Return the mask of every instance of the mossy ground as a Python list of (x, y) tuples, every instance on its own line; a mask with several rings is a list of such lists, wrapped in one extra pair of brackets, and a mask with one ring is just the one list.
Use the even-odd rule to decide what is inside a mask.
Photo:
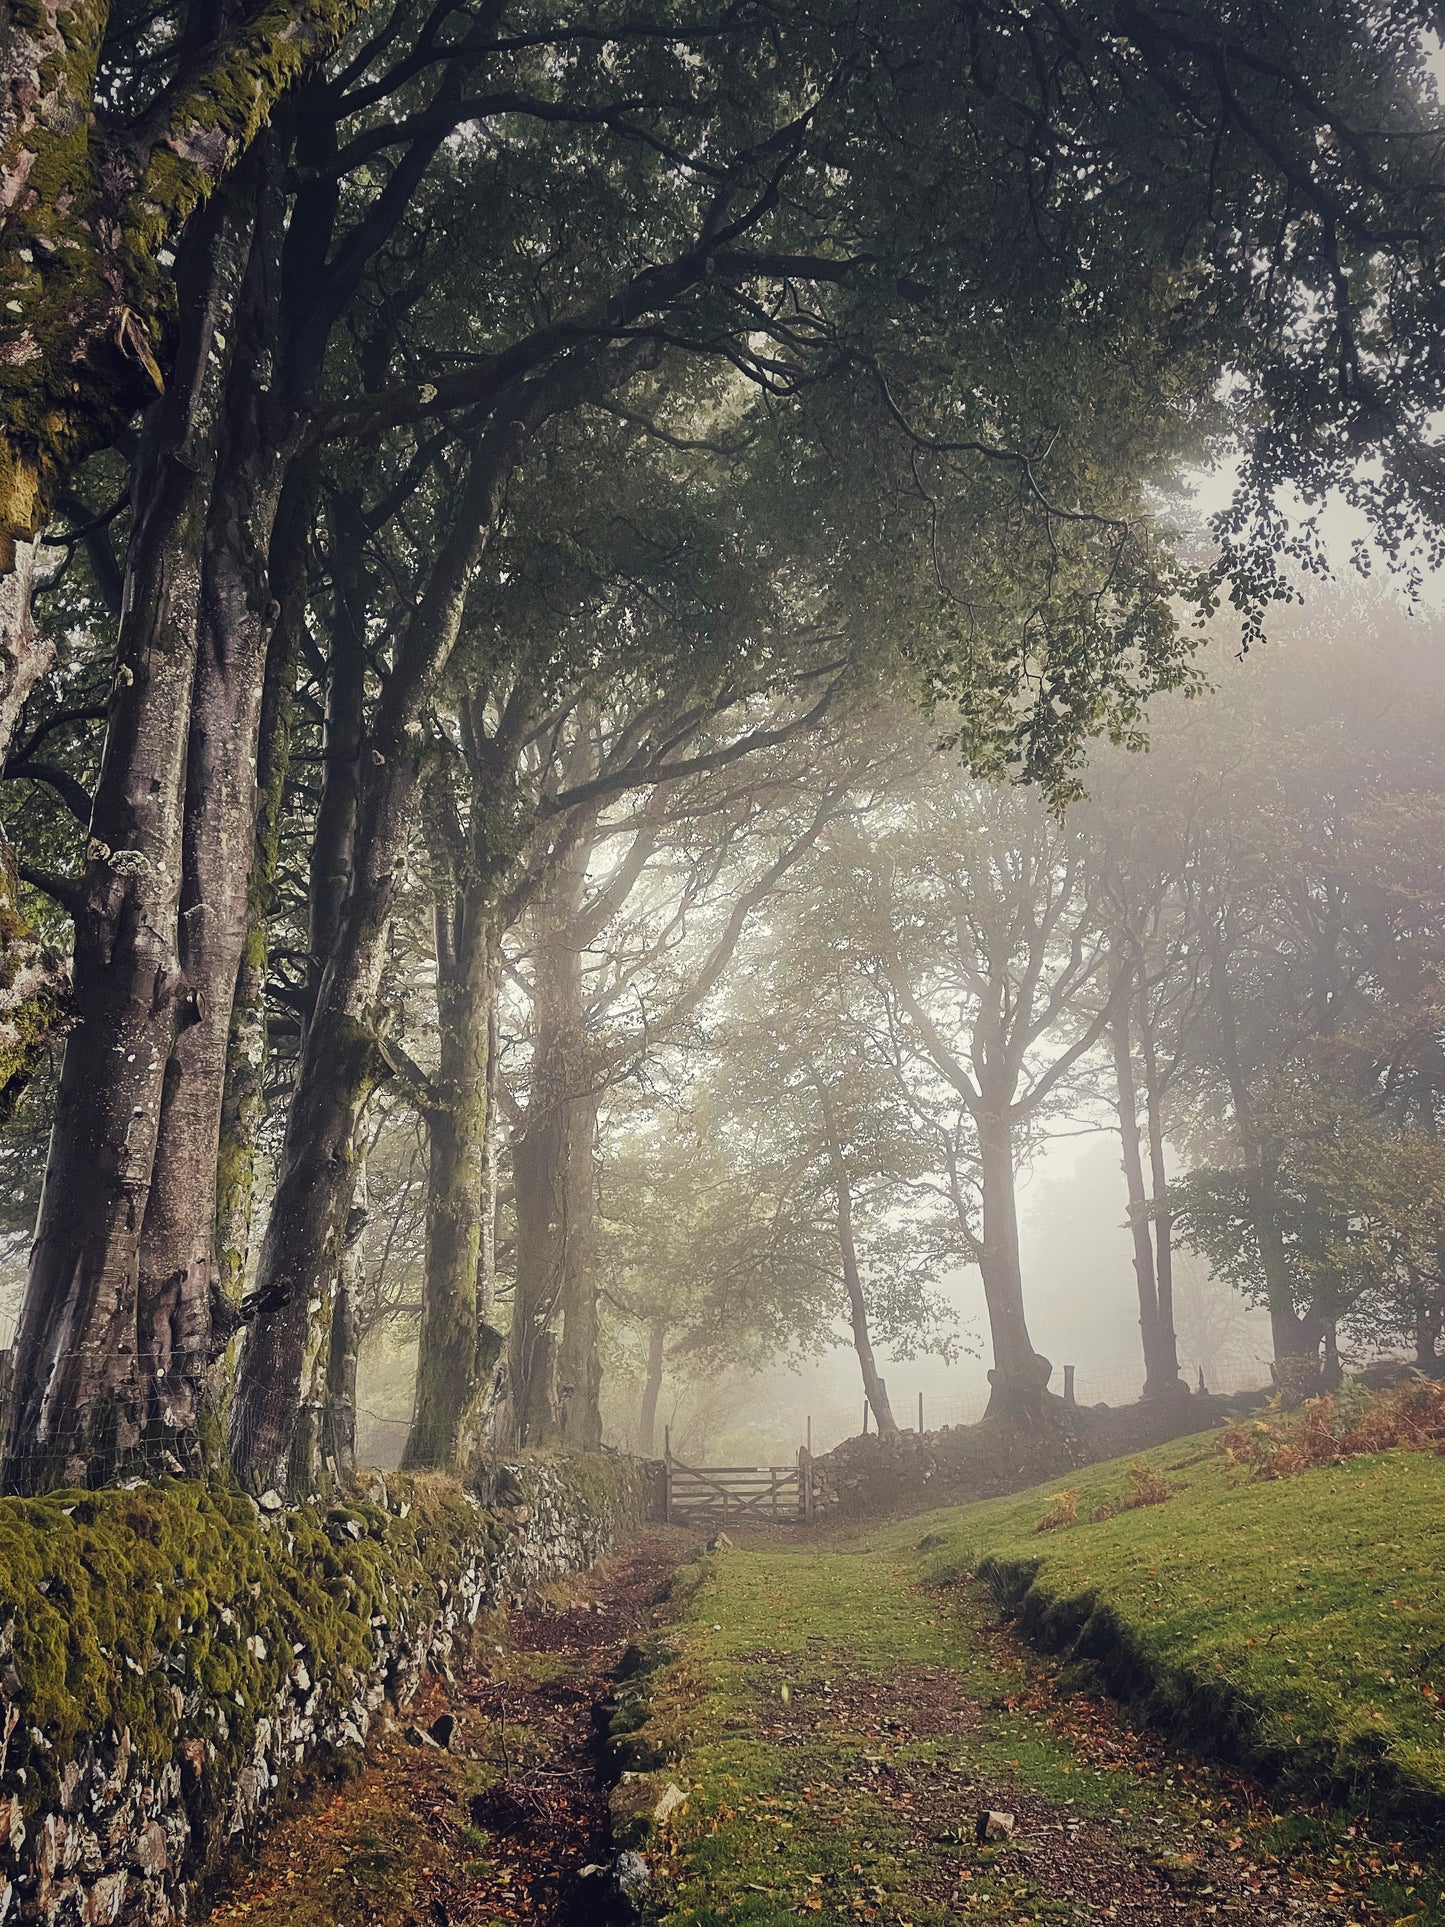
[[(996, 1597), (972, 1577), (992, 1554), (999, 1585), (1009, 1570), (1038, 1588), (1036, 1618), (1080, 1626), (1102, 1602), (1158, 1683), (1219, 1659), (1270, 1732), (1348, 1735), (1367, 1723), (1421, 1775), (1436, 1772), (1441, 1716), (1421, 1688), (1445, 1661), (1445, 1612), (1437, 1596), (1445, 1468), (1429, 1455), (1393, 1454), (1274, 1484), (1251, 1483), (1207, 1435), (1146, 1455), (1172, 1489), (1167, 1501), (1054, 1533), (1034, 1532), (1058, 1487), (915, 1519), (814, 1548), (734, 1550), (720, 1557), (675, 1630), (682, 1657), (653, 1683), (654, 1721), (690, 1804), (672, 1823), (652, 1916), (675, 1927), (876, 1919), (922, 1927), (948, 1920), (1117, 1922), (1222, 1919), (1445, 1923), (1437, 1873), (1424, 1850), (1394, 1843), (1361, 1778), (1356, 1799), (1272, 1798), (1254, 1781), (1198, 1762), (1173, 1739), (1139, 1730), (1108, 1701), (1084, 1691), (1089, 1669), (1042, 1663), (999, 1625)], [(1077, 1475), (1079, 1516), (1125, 1496), (1130, 1461)], [(973, 1816), (988, 1806), (1021, 1812), (1024, 1850), (973, 1844)]]

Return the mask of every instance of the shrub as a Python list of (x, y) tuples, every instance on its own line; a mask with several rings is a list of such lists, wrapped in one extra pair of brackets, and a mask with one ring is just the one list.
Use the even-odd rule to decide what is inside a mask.
[(1164, 1503), (1171, 1497), (1171, 1489), (1161, 1475), (1137, 1459), (1126, 1471), (1127, 1491), (1119, 1509), (1128, 1510)]
[(1076, 1488), (1053, 1495), (1046, 1511), (1035, 1528), (1038, 1533), (1074, 1526), (1078, 1521), (1078, 1496)]
[(1308, 1401), (1295, 1412), (1272, 1410), (1266, 1418), (1227, 1428), (1223, 1438), (1224, 1451), (1233, 1462), (1251, 1469), (1255, 1477), (1265, 1479), (1291, 1476), (1313, 1467), (1327, 1466), (1356, 1455), (1394, 1449), (1445, 1451), (1445, 1384), (1415, 1376), (1388, 1393), (1373, 1393), (1357, 1383)]

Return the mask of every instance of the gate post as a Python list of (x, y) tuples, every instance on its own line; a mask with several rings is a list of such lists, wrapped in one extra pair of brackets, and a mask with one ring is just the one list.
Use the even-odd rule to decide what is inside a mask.
[(664, 1431), (664, 1523), (671, 1523), (671, 1498), (672, 1458), (670, 1446), (670, 1427), (665, 1426)]

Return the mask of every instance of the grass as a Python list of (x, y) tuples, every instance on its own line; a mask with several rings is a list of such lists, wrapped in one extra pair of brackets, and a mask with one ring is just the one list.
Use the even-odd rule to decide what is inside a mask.
[(1291, 1790), (1332, 1795), (1382, 1819), (1437, 1836), (1445, 1818), (1445, 1666), (1445, 1460), (1429, 1452), (1390, 1451), (1265, 1482), (1228, 1460), (1214, 1435), (1205, 1435), (1144, 1454), (1143, 1469), (1168, 1488), (1168, 1499), (1094, 1520), (1092, 1514), (1125, 1503), (1138, 1462), (1117, 1462), (1083, 1470), (1068, 1488), (1079, 1523), (1037, 1531), (1062, 1496), (1057, 1485), (908, 1522), (879, 1536), (894, 1547), (930, 1539), (922, 1574), (935, 1585), (977, 1574), (1035, 1644), (1083, 1663), (1100, 1682), (1172, 1731), (1214, 1748)]
[[(1204, 1435), (1008, 1498), (888, 1524), (851, 1543), (731, 1551), (707, 1563), (671, 1639), (681, 1655), (652, 1682), (653, 1724), (689, 1805), (648, 1849), (658, 1868), (651, 1917), (675, 1927), (782, 1927), (783, 1921), (1096, 1921), (1152, 1871), (1174, 1885), (1171, 1865), (1270, 1920), (1294, 1896), (1354, 1921), (1445, 1923), (1445, 1903), (1423, 1842), (1445, 1810), (1445, 1717), (1432, 1694), (1445, 1680), (1445, 1610), (1438, 1585), (1445, 1545), (1445, 1464), (1431, 1454), (1392, 1451), (1265, 1483), (1225, 1458), (1217, 1435)], [(1051, 1831), (1089, 1842), (1084, 1866), (973, 1844), (972, 1815), (986, 1805), (1019, 1806), (1040, 1838)], [(1098, 1699), (1069, 1691), (1103, 1681), (1163, 1722), (1167, 1738), (1142, 1739)], [(1266, 1772), (1280, 1797), (1198, 1762), (1182, 1743), (1192, 1737)], [(996, 1628), (999, 1602), (1062, 1664), (1037, 1661)], [(1387, 1844), (1407, 1822), (1420, 1845)], [(1037, 1531), (1047, 1514), (1078, 1520)]]
[[(1011, 1900), (1024, 1894), (1025, 1872), (1010, 1850), (978, 1852), (971, 1844), (971, 1792), (986, 1780), (1019, 1781), (1090, 1813), (1112, 1814), (1122, 1792), (1116, 1776), (1084, 1770), (1072, 1750), (1020, 1710), (995, 1705), (986, 1730), (974, 1729), (965, 1763), (936, 1735), (913, 1731), (905, 1689), (912, 1674), (946, 1668), (981, 1702), (998, 1702), (1002, 1680), (950, 1606), (900, 1600), (909, 1562), (848, 1552), (804, 1555), (782, 1552), (729, 1552), (692, 1606), (683, 1659), (655, 1691), (662, 1724), (689, 1734), (678, 1770), (689, 1789), (689, 1806), (677, 1824), (663, 1916), (677, 1927), (709, 1927), (726, 1920), (772, 1927), (812, 1914), (905, 1917), (921, 1926), (958, 1917), (950, 1896), (965, 1858), (979, 1899)], [(890, 1779), (947, 1777), (960, 1799), (959, 1813), (922, 1852), (905, 1811), (882, 1798), (875, 1767), (887, 1765)], [(804, 1734), (801, 1744), (777, 1744), (756, 1716), (764, 1707)], [(840, 1699), (840, 1729), (822, 1733), (821, 1708)]]

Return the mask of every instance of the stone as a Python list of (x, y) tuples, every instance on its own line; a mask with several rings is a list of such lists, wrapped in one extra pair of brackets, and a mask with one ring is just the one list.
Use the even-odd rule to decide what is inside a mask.
[(650, 1868), (642, 1855), (628, 1849), (619, 1855), (614, 1865), (614, 1876), (618, 1890), (625, 1900), (636, 1903), (649, 1887), (651, 1880)]
[(676, 1813), (686, 1806), (688, 1797), (684, 1790), (674, 1782), (669, 1782), (653, 1810), (653, 1820), (656, 1825), (663, 1826)]
[(129, 1877), (124, 1870), (102, 1875), (85, 1892), (81, 1904), (81, 1918), (86, 1927), (109, 1927), (120, 1919)]
[(430, 1737), (442, 1749), (449, 1750), (457, 1724), (455, 1716), (448, 1712), (442, 1714), (432, 1722), (428, 1730)]
[(149, 1876), (168, 1871), (170, 1859), (168, 1845), (164, 1831), (158, 1823), (151, 1821), (142, 1828), (133, 1845), (131, 1856), (133, 1863), (143, 1873)]
[(439, 1748), (439, 1742), (414, 1724), (409, 1724), (402, 1729), (402, 1736), (406, 1743), (416, 1747), (428, 1747)]
[(0, 1797), (0, 1848), (8, 1848), (11, 1853), (18, 1853), (27, 1836), (27, 1830), (18, 1793), (11, 1792), (8, 1796)]
[(715, 1552), (732, 1549), (734, 1543), (725, 1532), (719, 1532), (707, 1542), (707, 1551)]
[(992, 1844), (1011, 1839), (1016, 1831), (1016, 1818), (1015, 1813), (997, 1810), (985, 1810), (978, 1813), (976, 1823), (976, 1838), (979, 1844)]
[(276, 1514), (284, 1510), (284, 1502), (280, 1494), (271, 1487), (261, 1495), (258, 1503), (260, 1509), (263, 1513)]

